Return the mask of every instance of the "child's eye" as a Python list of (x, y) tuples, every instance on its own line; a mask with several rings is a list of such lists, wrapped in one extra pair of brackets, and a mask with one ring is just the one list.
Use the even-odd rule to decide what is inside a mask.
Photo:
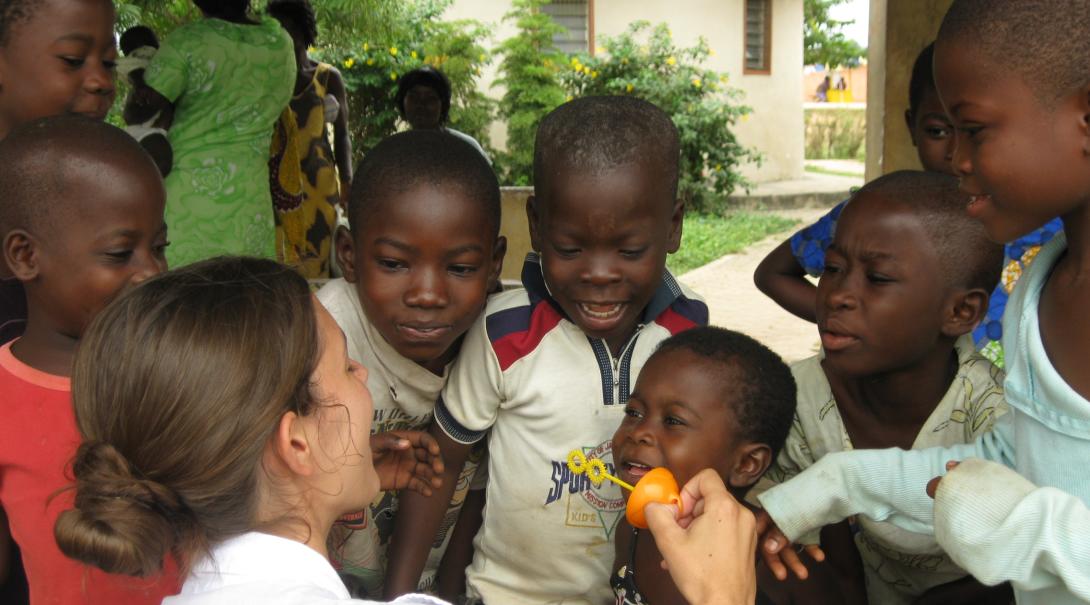
[(830, 263), (826, 263), (823, 268), (823, 273), (827, 274), (831, 274), (840, 272), (840, 268), (838, 265)]
[(477, 273), (478, 267), (471, 265), (453, 265), (448, 268), (448, 271), (452, 274), (458, 276), (468, 276)]
[(564, 258), (570, 258), (576, 256), (580, 252), (580, 248), (570, 247), (564, 247), (554, 246), (554, 249), (558, 255)]
[(103, 65), (106, 69), (111, 71), (115, 70), (117, 66), (117, 62), (113, 60), (104, 60)]
[(634, 418), (639, 418), (643, 415), (639, 411), (634, 408), (629, 406), (625, 408), (624, 412), (627, 417)]
[(377, 261), (378, 265), (384, 269), (389, 270), (397, 270), (402, 269), (406, 266), (404, 262), (394, 259), (386, 258), (378, 258)]
[(935, 139), (944, 139), (949, 137), (951, 133), (949, 127), (943, 126), (933, 126), (925, 128), (925, 132), (928, 137)]
[(620, 250), (620, 254), (626, 258), (632, 258), (630, 259), (639, 258), (647, 250), (646, 246), (640, 248), (634, 249), (624, 249)]
[(881, 284), (892, 283), (896, 280), (886, 275), (877, 273), (867, 273), (867, 278), (871, 283)]
[(133, 250), (115, 250), (106, 252), (105, 255), (110, 261), (121, 263), (128, 261), (133, 255)]
[(675, 426), (683, 426), (687, 423), (675, 416), (667, 416), (664, 421), (666, 425)]
[(170, 246), (170, 242), (166, 241), (161, 244), (158, 244), (153, 247), (153, 251), (156, 256), (161, 257), (165, 256), (166, 249)]
[(68, 56), (61, 56), (59, 57), (69, 68), (77, 69), (83, 66), (85, 61), (82, 57)]

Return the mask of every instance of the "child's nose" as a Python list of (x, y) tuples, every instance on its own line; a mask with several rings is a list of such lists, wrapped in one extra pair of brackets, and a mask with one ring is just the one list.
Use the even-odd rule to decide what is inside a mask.
[(857, 304), (857, 298), (851, 287), (850, 282), (846, 279), (840, 279), (827, 282), (822, 289), (824, 291), (821, 297), (821, 303), (829, 310), (856, 308)]
[(449, 303), (449, 294), (444, 281), (437, 271), (427, 270), (420, 270), (414, 274), (411, 286), (406, 293), (405, 301), (409, 306), (424, 307), (442, 307)]
[(103, 95), (112, 95), (115, 91), (115, 73), (100, 62), (89, 61), (87, 65), (88, 72), (84, 80), (83, 84), (86, 91), (92, 94)]
[(596, 285), (607, 285), (616, 282), (620, 280), (620, 273), (615, 262), (606, 255), (597, 255), (589, 257), (584, 268), (582, 277), (583, 281)]
[(142, 260), (139, 267), (132, 275), (130, 280), (133, 285), (139, 284), (161, 273), (166, 270), (166, 265), (165, 261), (154, 257), (154, 255)]
[(972, 165), (969, 150), (969, 145), (962, 141), (963, 133), (959, 133), (953, 138), (952, 147), (949, 151), (951, 158), (951, 166), (956, 176), (963, 177), (972, 174)]

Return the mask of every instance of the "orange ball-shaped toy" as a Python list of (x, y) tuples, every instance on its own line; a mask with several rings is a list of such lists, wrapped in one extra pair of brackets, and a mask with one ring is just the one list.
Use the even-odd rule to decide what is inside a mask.
[(681, 515), (682, 503), (677, 482), (670, 471), (665, 468), (659, 467), (650, 470), (638, 481), (629, 497), (626, 509), (626, 517), (629, 523), (634, 527), (645, 529), (648, 527), (643, 509), (648, 503), (675, 504), (678, 508), (678, 514)]

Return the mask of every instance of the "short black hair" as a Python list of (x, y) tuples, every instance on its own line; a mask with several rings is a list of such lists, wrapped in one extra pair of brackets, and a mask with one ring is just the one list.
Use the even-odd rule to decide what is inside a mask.
[(630, 96), (587, 96), (562, 104), (547, 115), (539, 125), (534, 146), (533, 173), (535, 186), (540, 187), (562, 168), (575, 168), (597, 174), (616, 167), (638, 163), (661, 166), (671, 184), (672, 198), (677, 195), (680, 154), (679, 132), (668, 114), (650, 102)]
[(440, 99), (442, 107), (440, 118), (440, 124), (446, 123), (449, 116), (452, 92), (449, 80), (442, 71), (430, 66), (425, 66), (405, 73), (399, 80), (395, 100), (396, 106), (400, 115), (404, 118), (405, 114), (404, 100), (408, 93), (417, 86), (426, 86), (434, 89)]
[(38, 236), (67, 221), (73, 205), (80, 202), (79, 183), (72, 182), (73, 167), (83, 165), (132, 165), (144, 167), (158, 175), (157, 167), (138, 142), (124, 131), (105, 122), (77, 115), (60, 115), (30, 121), (16, 126), (0, 144), (0, 234), (0, 239), (14, 229), (23, 229)]
[(918, 55), (912, 69), (909, 87), (909, 105), (908, 110), (910, 115), (915, 118), (924, 96), (928, 93), (937, 90), (934, 83), (933, 68), (934, 42), (927, 45)]
[(678, 333), (663, 341), (648, 361), (668, 352), (682, 350), (690, 352), (720, 366), (721, 370), (718, 374), (722, 379), (720, 396), (723, 401), (732, 403), (738, 437), (753, 443), (763, 443), (771, 449), (771, 461), (775, 460), (786, 440), (795, 414), (797, 399), (796, 383), (790, 369), (780, 356), (756, 340), (744, 334), (720, 327), (702, 326)]
[(1004, 254), (1003, 246), (988, 239), (982, 224), (968, 215), (966, 211), (969, 196), (958, 189), (958, 179), (951, 175), (926, 171), (905, 170), (891, 173), (875, 179), (857, 191), (849, 205), (865, 193), (874, 193), (876, 199), (904, 206), (917, 216), (936, 251), (944, 278), (950, 288), (983, 289), (990, 293), (999, 281), (1002, 269)]
[(0, 47), (4, 47), (8, 43), (11, 32), (15, 25), (21, 23), (28, 21), (39, 7), (43, 0), (4, 0), (0, 5)]
[(157, 36), (151, 28), (143, 25), (139, 25), (127, 29), (120, 37), (119, 41), (120, 49), (126, 56), (138, 48), (149, 46), (155, 48), (159, 48), (159, 42)]
[(268, 14), (281, 22), (290, 22), (296, 25), (304, 36), (303, 43), (308, 47), (315, 43), (318, 34), (316, 16), (313, 8), (308, 0), (270, 0), (267, 6)]
[(971, 41), (972, 46), (998, 69), (1010, 69), (1020, 76), (1028, 86), (1037, 91), (1039, 99), (1050, 103), (1090, 82), (1090, 3), (1085, 0), (955, 0), (944, 18), (938, 34), (939, 46), (956, 39)]
[(251, 8), (251, 4), (250, 0), (193, 0), (193, 3), (204, 13), (209, 16), (216, 17), (231, 17), (248, 13)]
[(351, 229), (355, 234), (368, 220), (379, 220), (382, 203), (393, 193), (399, 193), (422, 184), (460, 188), (470, 199), (480, 203), (492, 237), (496, 237), (499, 231), (501, 206), (498, 180), (490, 164), (476, 148), (455, 135), (441, 131), (425, 130), (411, 130), (387, 137), (367, 153), (355, 170), (349, 203), (348, 216)]

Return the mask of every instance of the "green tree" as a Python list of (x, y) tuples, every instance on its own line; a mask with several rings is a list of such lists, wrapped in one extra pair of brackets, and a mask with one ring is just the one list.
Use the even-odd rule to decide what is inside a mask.
[(513, 0), (513, 9), (503, 19), (515, 22), (517, 33), (500, 44), (497, 51), (504, 57), (499, 67), (500, 76), (495, 83), (506, 88), (499, 103), (498, 114), (507, 121), (507, 151), (497, 159), (505, 185), (532, 185), (532, 166), (533, 144), (538, 124), (547, 113), (564, 102), (566, 95), (558, 80), (558, 70), (567, 63), (565, 56), (554, 49), (553, 35), (565, 31), (539, 8), (549, 0)]
[(820, 64), (832, 67), (843, 65), (856, 65), (866, 54), (866, 49), (844, 35), (840, 28), (855, 22), (851, 20), (844, 21), (832, 19), (829, 14), (831, 8), (848, 0), (804, 0), (804, 65)]
[(738, 169), (743, 163), (761, 161), (757, 151), (742, 146), (732, 132), (737, 121), (748, 117), (751, 110), (741, 103), (742, 92), (728, 85), (728, 74), (703, 67), (711, 52), (703, 37), (693, 47), (681, 48), (674, 43), (667, 25), (637, 21), (619, 36), (601, 38), (605, 52), (592, 57), (583, 55), (572, 57), (562, 75), (563, 81), (572, 97), (591, 95), (633, 95), (652, 102), (669, 114), (679, 131), (681, 151), (679, 178), (679, 193), (692, 209), (698, 211), (716, 211), (715, 205), (737, 188), (749, 185)]

